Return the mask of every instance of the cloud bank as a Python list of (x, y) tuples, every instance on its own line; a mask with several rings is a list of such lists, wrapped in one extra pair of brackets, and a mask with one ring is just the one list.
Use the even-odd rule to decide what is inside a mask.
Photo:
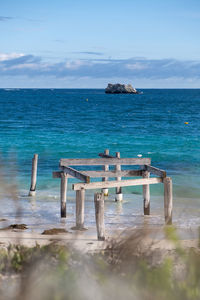
[(14, 54), (0, 54), (0, 76), (25, 76), (29, 77), (48, 76), (52, 76), (58, 78), (64, 78), (69, 77), (101, 79), (102, 78), (127, 78), (159, 79), (178, 78), (189, 79), (193, 78), (200, 79), (200, 61), (184, 61), (173, 59), (152, 59), (142, 58), (118, 59), (91, 59), (84, 59), (74, 60), (68, 59), (58, 62), (47, 62), (41, 57), (32, 55), (18, 54), (12, 53)]

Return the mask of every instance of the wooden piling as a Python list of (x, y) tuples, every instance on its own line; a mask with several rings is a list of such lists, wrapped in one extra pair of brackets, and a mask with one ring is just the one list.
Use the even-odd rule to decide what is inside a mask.
[(105, 232), (104, 215), (104, 194), (102, 193), (95, 193), (94, 197), (95, 211), (96, 222), (97, 232), (97, 236), (99, 241), (104, 241), (105, 239)]
[(67, 187), (68, 177), (66, 173), (62, 172), (61, 173), (61, 178), (60, 195), (61, 211), (61, 218), (66, 218), (66, 201), (67, 191)]
[(37, 170), (38, 158), (38, 154), (34, 154), (34, 157), (32, 159), (32, 169), (31, 180), (31, 184), (29, 194), (29, 196), (35, 196), (36, 192), (36, 188), (37, 174)]
[[(102, 194), (103, 192), (104, 196), (108, 196), (108, 189), (102, 189)], [(104, 171), (109, 171), (109, 165), (104, 165), (103, 168)], [(109, 155), (109, 149), (105, 149), (104, 152), (105, 155)], [(107, 181), (108, 179), (108, 177), (104, 177), (103, 176), (102, 181)]]
[(165, 221), (166, 225), (171, 225), (172, 223), (172, 213), (173, 203), (172, 186), (172, 181), (170, 177), (167, 177), (163, 179), (164, 187), (164, 209)]
[(85, 196), (85, 190), (83, 189), (76, 191), (76, 227), (73, 227), (73, 229), (79, 230), (83, 230), (84, 228), (84, 212)]
[[(117, 187), (116, 190), (115, 202), (116, 201), (122, 201), (123, 199), (122, 189), (121, 187)], [(121, 165), (116, 165), (115, 168), (116, 173), (117, 171), (121, 171)], [(119, 158), (120, 160), (120, 152), (116, 152), (116, 158)], [(121, 181), (121, 177), (117, 177), (116, 179), (117, 181)]]
[[(147, 185), (143, 185), (143, 190), (144, 206), (144, 215), (150, 215), (150, 188), (149, 184), (145, 184)], [(148, 178), (150, 177), (150, 173), (147, 171), (143, 171), (142, 174), (143, 178)]]

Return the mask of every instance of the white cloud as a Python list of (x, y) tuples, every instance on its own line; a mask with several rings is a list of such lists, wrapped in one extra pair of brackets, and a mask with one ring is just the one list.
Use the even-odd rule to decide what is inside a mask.
[(0, 76), (26, 76), (30, 78), (34, 77), (34, 78), (42, 76), (51, 76), (55, 78), (67, 78), (71, 77), (76, 78), (90, 78), (99, 80), (103, 78), (110, 80), (114, 78), (130, 78), (134, 80), (140, 79), (157, 80), (166, 80), (171, 78), (190, 79), (200, 79), (200, 61), (184, 61), (172, 59), (148, 59), (142, 58), (118, 59), (101, 59), (67, 60), (59, 62), (46, 62), (42, 57), (15, 53), (8, 54), (0, 53)]
[[(30, 69), (35, 70), (41, 67), (37, 64), (31, 63), (23, 63), (25, 64), (21, 64), (12, 66), (9, 67), (10, 70), (25, 69)], [(6, 68), (5, 69), (6, 71)]]
[(9, 53), (11, 54), (0, 53), (0, 61), (4, 61), (18, 58), (24, 56), (24, 54), (20, 53), (21, 54), (17, 53)]
[(74, 60), (76, 61), (70, 61), (66, 62), (65, 67), (67, 68), (65, 69), (73, 70), (77, 70), (81, 67), (85, 65), (87, 65), (87, 63), (83, 61), (79, 60)]

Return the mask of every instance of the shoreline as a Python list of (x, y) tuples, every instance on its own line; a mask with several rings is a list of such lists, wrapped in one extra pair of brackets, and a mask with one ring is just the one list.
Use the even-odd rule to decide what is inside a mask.
[[(78, 231), (70, 230), (65, 233), (53, 234), (45, 234), (33, 232), (27, 232), (15, 229), (11, 230), (0, 230), (0, 248), (6, 248), (10, 245), (22, 245), (29, 248), (35, 247), (36, 245), (45, 246), (53, 243), (65, 246), (68, 246), (82, 253), (91, 253), (100, 252), (107, 249), (114, 243), (128, 240), (132, 236), (140, 236), (140, 243), (143, 249), (142, 252), (144, 252), (148, 249), (152, 251), (169, 252), (175, 250), (177, 246), (176, 242), (170, 241), (165, 235), (165, 227), (158, 228), (144, 227), (146, 226), (132, 229), (120, 230), (106, 230), (106, 241), (97, 241), (96, 227), (92, 227), (85, 231)], [(177, 234), (179, 243), (183, 249), (199, 249), (199, 238), (191, 238), (183, 239), (179, 238), (179, 234), (178, 229), (175, 229)]]
[[(69, 192), (69, 197), (67, 200), (67, 218), (60, 218), (60, 208), (59, 197), (44, 197), (43, 192), (41, 197), (39, 192), (32, 198), (27, 196), (16, 200), (18, 201), (9, 199), (1, 200), (2, 208), (2, 213), (0, 217), (0, 231), (6, 227), (15, 224), (26, 224), (28, 228), (25, 232), (39, 234), (43, 231), (52, 228), (62, 228), (69, 231), (71, 227), (75, 226), (75, 214), (76, 210), (75, 203), (75, 199)], [(142, 195), (132, 194), (124, 194), (125, 198), (123, 202), (114, 202), (114, 195), (111, 194), (105, 201), (105, 225), (106, 231), (113, 232), (117, 229), (122, 230), (136, 229), (145, 226), (149, 226), (149, 228), (156, 228), (159, 230), (164, 226), (163, 203), (163, 196), (151, 196), (151, 213), (148, 217), (143, 215), (143, 207)], [(181, 200), (181, 199), (174, 198), (173, 224), (180, 233), (180, 239), (193, 239), (199, 237), (198, 228), (199, 213), (200, 211), (198, 206), (197, 199), (194, 199), (193, 206), (189, 206), (189, 200), (185, 199)], [(93, 193), (86, 196), (85, 207), (85, 226), (90, 229), (96, 228), (94, 206)]]

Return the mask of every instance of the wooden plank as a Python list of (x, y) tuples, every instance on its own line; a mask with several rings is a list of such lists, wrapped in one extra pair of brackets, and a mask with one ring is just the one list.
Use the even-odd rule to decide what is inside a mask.
[[(87, 176), (87, 175), (91, 177), (101, 177), (105, 176), (110, 177), (118, 177), (116, 176), (123, 177), (127, 177), (142, 176), (142, 170), (126, 170), (122, 171), (109, 171), (105, 172), (101, 171), (81, 171), (81, 173)], [(145, 170), (149, 171), (149, 172), (164, 178), (166, 177), (166, 171), (156, 168), (151, 166), (145, 165)], [(53, 178), (60, 178), (60, 172), (53, 172)]]
[(35, 196), (36, 192), (36, 188), (37, 174), (37, 170), (38, 158), (38, 154), (34, 154), (34, 157), (32, 159), (32, 169), (31, 180), (31, 184), (29, 194), (29, 196)]
[(165, 222), (167, 225), (171, 225), (172, 223), (172, 212), (173, 204), (172, 187), (172, 182), (171, 178), (167, 177), (163, 179), (164, 187), (164, 208)]
[[(132, 170), (114, 171), (116, 170), (110, 171), (87, 171), (83, 170), (85, 171), (81, 171), (81, 173), (92, 178), (110, 177), (112, 178), (119, 177), (131, 177), (142, 176), (142, 170)], [(53, 178), (61, 178), (61, 171), (56, 171), (52, 173)], [(69, 175), (69, 178), (73, 178), (74, 177)]]
[(95, 217), (96, 221), (97, 233), (98, 240), (104, 241), (105, 239), (105, 232), (104, 215), (104, 197), (103, 193), (95, 193), (94, 197), (95, 211)]
[(118, 171), (112, 170), (114, 171), (109, 170), (111, 171), (80, 171), (84, 174), (94, 178), (107, 177), (113, 177), (111, 178), (118, 177), (131, 177), (142, 176), (142, 170), (128, 170)]
[(66, 200), (67, 188), (67, 184), (68, 178), (66, 174), (62, 172), (61, 175), (61, 179), (60, 194), (61, 210), (61, 218), (66, 218)]
[(148, 184), (154, 184), (161, 183), (163, 182), (163, 178), (159, 177), (155, 177), (157, 178), (137, 179), (123, 180), (119, 182), (117, 181), (110, 181), (100, 182), (84, 183), (77, 183), (72, 185), (73, 190), (78, 190), (82, 188), (85, 189), (91, 189), (108, 188), (112, 188), (120, 186), (122, 187), (129, 186), (134, 186)]
[(69, 175), (85, 182), (88, 183), (90, 182), (90, 177), (87, 175), (86, 175), (81, 172), (70, 167), (61, 167), (61, 168), (63, 172), (68, 174)]
[[(144, 206), (144, 215), (150, 215), (150, 189), (149, 184), (147, 185), (143, 185), (143, 190)], [(143, 178), (148, 178), (150, 177), (150, 173), (147, 171), (143, 171)]]
[(151, 163), (151, 159), (149, 158), (120, 158), (122, 159), (114, 158), (96, 158), (92, 159), (61, 159), (60, 162), (60, 167), (65, 166), (73, 166), (71, 165), (83, 166), (90, 165), (88, 166), (95, 165), (100, 165), (98, 166), (105, 165), (118, 165), (116, 164), (123, 165), (148, 165)]
[[(109, 171), (109, 165), (107, 164), (105, 165), (103, 165), (103, 170), (105, 171)], [(108, 189), (102, 189), (102, 194), (103, 192), (104, 196), (108, 196)], [(109, 149), (105, 149), (104, 151), (104, 155), (108, 158), (109, 154)], [(108, 179), (108, 177), (102, 177), (102, 181), (107, 181)]]
[(145, 170), (158, 176), (161, 177), (165, 178), (166, 176), (166, 171), (163, 170), (149, 165), (146, 165), (144, 166)]

